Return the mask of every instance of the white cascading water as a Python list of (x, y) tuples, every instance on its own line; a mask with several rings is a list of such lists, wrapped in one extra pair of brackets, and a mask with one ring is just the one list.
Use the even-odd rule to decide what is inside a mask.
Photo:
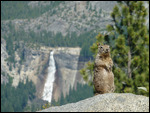
[(44, 87), (43, 96), (42, 95), (43, 99), (44, 100), (45, 100), (49, 102), (51, 102), (52, 96), (53, 87), (53, 83), (55, 79), (55, 74), (56, 70), (54, 58), (53, 56), (54, 52), (53, 50), (51, 53), (50, 51), (50, 57), (49, 61), (48, 74), (47, 79)]

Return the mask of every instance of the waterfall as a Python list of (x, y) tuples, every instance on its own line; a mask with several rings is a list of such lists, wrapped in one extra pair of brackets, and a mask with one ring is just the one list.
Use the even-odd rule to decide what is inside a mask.
[(49, 65), (48, 70), (48, 74), (44, 88), (43, 94), (42, 98), (43, 96), (43, 100), (45, 100), (49, 102), (51, 102), (52, 96), (53, 87), (53, 83), (55, 79), (55, 74), (56, 70), (55, 63), (53, 55), (54, 51), (52, 51), (51, 53), (50, 51)]

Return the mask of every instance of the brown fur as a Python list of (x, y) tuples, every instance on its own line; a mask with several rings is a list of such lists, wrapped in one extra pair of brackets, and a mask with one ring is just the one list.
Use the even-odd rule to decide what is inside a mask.
[(102, 45), (104, 46), (99, 45), (98, 48), (98, 53), (95, 60), (94, 73), (94, 79), (93, 81), (96, 93), (99, 94), (110, 93), (114, 92), (115, 88), (114, 83), (114, 75), (112, 71), (113, 62), (110, 55), (110, 50), (109, 45)]

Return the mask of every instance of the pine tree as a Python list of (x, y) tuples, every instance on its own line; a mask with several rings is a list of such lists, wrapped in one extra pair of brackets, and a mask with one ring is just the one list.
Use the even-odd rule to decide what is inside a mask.
[(149, 95), (149, 91), (145, 91), (138, 88), (143, 87), (149, 90), (149, 37), (148, 30), (145, 24), (145, 18), (147, 15), (147, 10), (144, 6), (144, 3), (141, 1), (136, 2), (134, 1), (125, 1), (123, 2), (119, 2), (119, 6), (121, 6), (121, 10), (120, 11), (118, 6), (115, 6), (111, 15), (116, 26), (108, 25), (107, 29), (114, 38), (115, 36), (115, 45), (113, 49), (112, 48), (112, 53), (113, 61), (114, 59), (116, 65), (114, 69), (115, 80), (116, 86), (120, 86), (116, 89), (119, 93), (120, 91), (125, 92), (130, 92), (134, 93), (139, 94)]
[[(147, 10), (144, 6), (144, 2), (140, 1), (123, 1), (117, 3), (119, 4), (115, 6), (111, 14), (112, 20), (113, 18), (114, 25), (109, 25), (108, 24), (107, 29), (109, 36), (104, 35), (104, 36), (99, 34), (96, 38), (97, 38), (97, 42), (99, 42), (103, 43), (104, 41), (109, 43), (110, 44), (112, 48), (111, 52), (112, 58), (114, 62), (113, 72), (115, 77), (116, 92), (121, 93), (132, 93), (145, 95), (149, 96), (149, 35), (147, 27), (145, 24), (145, 18), (147, 15)], [(96, 43), (95, 42), (91, 48), (92, 50), (96, 55), (97, 47)], [(87, 65), (86, 69), (81, 70), (81, 74), (88, 74), (86, 73), (88, 68), (88, 66)], [(89, 77), (88, 75), (87, 78)]]
[(75, 2), (74, 12), (75, 11), (76, 13), (77, 10), (77, 6)]

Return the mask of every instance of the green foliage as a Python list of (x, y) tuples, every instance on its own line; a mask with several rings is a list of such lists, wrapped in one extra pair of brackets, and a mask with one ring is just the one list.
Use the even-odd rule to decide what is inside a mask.
[[(119, 34), (116, 40), (115, 41), (115, 45), (113, 49), (112, 47), (112, 56), (114, 61), (116, 65), (114, 68), (114, 72), (116, 84), (116, 86), (121, 88), (118, 88), (118, 92), (122, 91), (123, 92), (128, 92), (132, 93), (145, 95), (149, 96), (149, 92), (143, 91), (138, 89), (138, 87), (143, 87), (147, 88), (148, 91), (149, 87), (149, 69), (148, 71), (149, 65), (149, 39), (148, 30), (145, 24), (145, 18), (147, 14), (147, 11), (145, 7), (144, 8), (144, 3), (140, 1), (136, 2), (135, 1), (132, 1), (128, 2), (120, 2), (121, 10), (118, 10), (117, 6), (116, 5), (112, 13), (112, 17), (115, 23), (115, 29), (112, 29), (108, 28), (108, 29), (110, 33), (114, 32), (117, 34)], [(118, 73), (117, 70), (120, 69)], [(131, 62), (131, 65), (128, 64)], [(123, 87), (119, 87), (122, 86), (123, 84)], [(130, 72), (128, 71), (131, 70)], [(148, 79), (143, 79), (146, 78)], [(121, 83), (123, 82), (124, 84)]]
[(27, 46), (27, 45), (31, 46), (35, 44), (40, 46), (40, 45), (44, 46), (57, 47), (81, 47), (82, 49), (80, 55), (81, 53), (81, 57), (90, 58), (92, 58), (92, 54), (89, 50), (89, 48), (95, 40), (91, 37), (96, 36), (96, 35), (97, 34), (92, 31), (84, 33), (78, 36), (77, 35), (75, 32), (69, 33), (65, 36), (64, 37), (61, 33), (57, 33), (55, 34), (52, 32), (48, 32), (45, 30), (44, 30), (40, 32), (36, 33), (32, 31), (29, 31), (29, 33), (27, 33), (22, 29), (16, 31), (14, 27), (10, 22), (11, 30), (10, 28), (11, 32), (8, 34), (3, 36), (6, 41), (6, 51), (7, 49), (9, 56), (10, 54), (8, 61), (12, 62), (10, 63), (15, 63), (15, 51), (19, 49), (20, 57), (20, 63), (22, 63), (25, 59), (24, 53), (24, 49), (20, 50), (22, 46), (23, 49), (23, 46)]
[(89, 1), (86, 1), (86, 9), (88, 9), (89, 5)]
[[(107, 29), (109, 36), (100, 36), (100, 33), (97, 37), (97, 41), (91, 47), (91, 49), (94, 54), (94, 57), (97, 53), (97, 42), (101, 43), (106, 42), (110, 45), (111, 45), (111, 53), (114, 64), (113, 71), (115, 78), (116, 91), (114, 92), (123, 93), (132, 93), (149, 96), (149, 35), (148, 30), (145, 24), (145, 18), (147, 14), (147, 11), (145, 7), (144, 8), (144, 3), (140, 1), (120, 1), (114, 8), (111, 14), (111, 16), (115, 24), (113, 25), (107, 25)], [(85, 68), (81, 70), (81, 74), (82, 74), (84, 79), (86, 80), (92, 76), (86, 72), (90, 71), (87, 65)]]
[(19, 84), (17, 88), (16, 86), (16, 88), (12, 86), (12, 79), (8, 74), (9, 79), (9, 83), (5, 84), (1, 84), (1, 104), (2, 102), (1, 107), (1, 112), (19, 112), (23, 111), (27, 104), (28, 100), (33, 100), (35, 97), (35, 91), (36, 93), (35, 87), (32, 82), (27, 79), (26, 84), (25, 84), (21, 82)]
[(49, 102), (47, 103), (41, 107), (43, 108), (41, 109), (45, 109), (51, 107), (51, 104)]
[(7, 52), (10, 57), (7, 59), (9, 62), (14, 63), (15, 61), (15, 55), (14, 50), (13, 39), (12, 38), (8, 36), (7, 38), (5, 35), (4, 39), (5, 38), (7, 44), (6, 47)]
[(48, 5), (42, 5), (38, 4), (38, 6), (34, 6), (34, 7), (29, 6), (29, 1), (3, 1), (1, 4), (1, 20), (16, 19), (26, 19), (35, 18), (41, 15), (47, 11), (54, 8), (62, 2), (63, 1), (56, 1), (58, 2), (53, 1), (49, 1), (50, 4)]
[(74, 10), (76, 13), (77, 9), (77, 5), (75, 4)]
[(51, 105), (52, 106), (60, 106), (65, 104), (70, 103), (78, 102), (79, 101), (93, 96), (93, 88), (85, 84), (83, 85), (78, 83), (77, 86), (77, 88), (75, 89), (71, 89), (71, 86), (69, 92), (69, 93), (70, 94), (66, 95), (65, 99), (63, 93), (61, 93), (61, 97), (57, 102), (54, 100), (52, 100)]
[(87, 82), (89, 86), (90, 86), (94, 85), (92, 84), (93, 76), (94, 72), (93, 74), (94, 66), (94, 62), (90, 62), (90, 60), (86, 65), (86, 67), (80, 70), (80, 73), (85, 81)]

